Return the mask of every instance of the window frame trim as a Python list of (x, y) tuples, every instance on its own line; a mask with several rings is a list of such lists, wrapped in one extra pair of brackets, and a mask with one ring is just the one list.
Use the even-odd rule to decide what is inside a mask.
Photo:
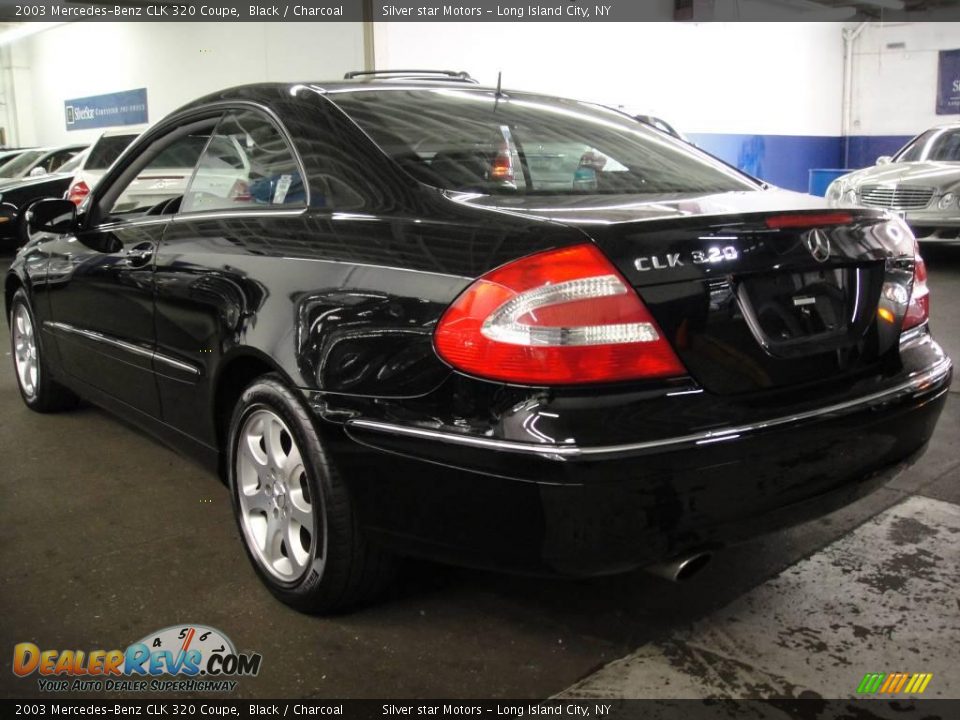
[[(90, 205), (83, 218), (80, 232), (104, 229), (122, 228), (131, 224), (169, 222), (182, 217), (184, 221), (191, 219), (205, 219), (200, 216), (237, 217), (249, 216), (254, 212), (264, 215), (297, 215), (306, 213), (311, 209), (312, 195), (310, 181), (302, 158), (293, 139), (285, 125), (271, 108), (261, 103), (247, 100), (223, 100), (209, 103), (169, 116), (131, 142), (117, 160), (123, 163), (115, 174), (109, 172), (96, 187), (90, 199)], [(92, 211), (123, 174), (149, 146), (186, 125), (208, 119), (214, 119), (214, 130), (227, 113), (240, 109), (252, 109), (265, 115), (274, 125), (290, 150), (304, 183), (305, 203), (301, 209), (267, 208), (244, 211), (233, 209), (218, 211), (199, 211), (191, 213), (173, 213), (166, 216), (123, 219), (108, 223), (103, 222), (102, 217), (95, 225), (93, 220), (96, 213)], [(142, 142), (142, 148), (134, 148)], [(199, 166), (199, 159), (193, 170)], [(102, 182), (109, 181), (109, 187)]]
[(240, 107), (227, 107), (218, 119), (210, 136), (194, 167), (194, 170), (185, 188), (184, 197), (190, 190), (200, 168), (200, 163), (209, 148), (215, 134), (220, 125), (231, 113), (236, 114), (239, 110), (264, 115), (267, 121), (280, 135), (295, 164), (303, 185), (305, 198), (303, 204), (290, 207), (253, 207), (249, 209), (237, 208), (202, 209), (186, 211), (179, 210), (170, 216), (174, 218), (181, 217), (187, 218), (203, 216), (217, 216), (224, 215), (241, 217), (256, 213), (276, 214), (278, 211), (286, 215), (299, 214), (309, 208), (311, 200), (310, 185), (303, 163), (288, 132), (279, 119), (268, 107), (254, 103), (228, 103)]

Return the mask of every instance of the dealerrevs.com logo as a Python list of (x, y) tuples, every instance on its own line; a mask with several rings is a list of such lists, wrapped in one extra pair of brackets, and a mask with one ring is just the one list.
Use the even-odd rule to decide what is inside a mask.
[(29, 641), (14, 646), (13, 672), (23, 679), (37, 674), (39, 690), (47, 692), (93, 692), (98, 691), (141, 692), (229, 692), (236, 688), (238, 681), (232, 678), (256, 676), (260, 671), (262, 656), (256, 652), (238, 653), (230, 639), (220, 631), (203, 625), (189, 624), (168, 627), (151, 634), (121, 650), (44, 650)]

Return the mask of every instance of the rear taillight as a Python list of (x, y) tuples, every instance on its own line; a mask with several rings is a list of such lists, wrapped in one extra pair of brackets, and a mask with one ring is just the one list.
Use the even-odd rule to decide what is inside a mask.
[(922, 324), (929, 319), (929, 289), (927, 283), (927, 271), (925, 263), (917, 248), (915, 255), (913, 285), (910, 299), (903, 323), (902, 329), (907, 330)]
[(82, 180), (73, 184), (70, 188), (66, 197), (76, 205), (79, 206), (90, 193), (90, 187)]
[(442, 316), (435, 333), (435, 347), (441, 358), (459, 370), (480, 377), (521, 384), (560, 385), (656, 378), (683, 375), (687, 373), (638, 295), (594, 245), (586, 244), (536, 254), (510, 263), (484, 275), (463, 292)]
[(515, 176), (511, 153), (508, 146), (504, 144), (497, 153), (492, 162), (489, 175), (491, 180), (506, 182), (514, 182)]
[(228, 198), (235, 202), (250, 202), (252, 199), (249, 183), (245, 180), (237, 179), (232, 186), (228, 194)]

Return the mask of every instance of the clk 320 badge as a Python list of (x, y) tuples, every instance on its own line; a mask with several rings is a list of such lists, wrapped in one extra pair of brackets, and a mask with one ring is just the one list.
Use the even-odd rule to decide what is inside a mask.
[[(738, 256), (738, 252), (734, 246), (726, 246), (724, 247), (713, 247), (703, 250), (697, 250), (690, 252), (688, 260), (691, 264), (697, 265), (710, 264), (736, 260)], [(639, 257), (634, 260), (634, 265), (638, 271), (645, 272), (653, 270), (662, 270), (682, 267), (686, 264), (681, 259), (681, 253), (668, 253), (662, 256), (655, 255)]]

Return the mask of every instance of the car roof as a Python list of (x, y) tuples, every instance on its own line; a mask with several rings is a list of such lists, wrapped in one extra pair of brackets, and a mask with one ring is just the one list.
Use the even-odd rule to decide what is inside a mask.
[[(496, 87), (482, 85), (461, 79), (453, 79), (417, 77), (360, 77), (344, 80), (293, 82), (273, 82), (250, 84), (231, 87), (199, 98), (179, 108), (176, 113), (201, 107), (215, 102), (272, 100), (280, 93), (289, 93), (299, 88), (306, 88), (321, 94), (378, 89), (391, 90), (428, 89), (454, 89), (466, 92), (489, 93), (498, 92)], [(532, 92), (503, 89), (504, 94), (523, 95), (529, 97), (538, 95)], [(544, 97), (556, 97), (548, 95), (540, 95)]]

